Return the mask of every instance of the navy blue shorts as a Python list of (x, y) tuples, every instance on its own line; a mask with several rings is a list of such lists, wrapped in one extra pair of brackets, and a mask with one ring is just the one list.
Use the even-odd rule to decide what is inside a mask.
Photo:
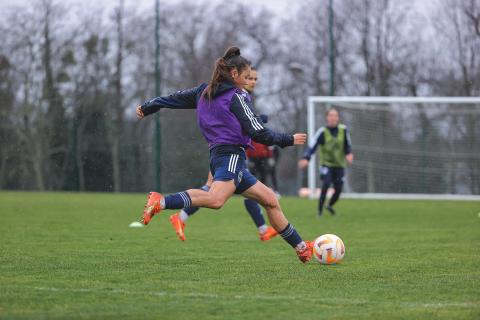
[(255, 184), (257, 180), (254, 175), (251, 174), (247, 167), (245, 152), (227, 154), (212, 155), (210, 162), (210, 169), (213, 177), (213, 181), (227, 181), (234, 180), (236, 188), (235, 194), (241, 194)]
[(320, 169), (320, 176), (323, 183), (324, 184), (326, 184), (330, 185), (331, 183), (335, 184), (339, 184), (343, 183), (344, 179), (345, 172), (345, 168), (339, 167), (335, 167), (321, 166)]

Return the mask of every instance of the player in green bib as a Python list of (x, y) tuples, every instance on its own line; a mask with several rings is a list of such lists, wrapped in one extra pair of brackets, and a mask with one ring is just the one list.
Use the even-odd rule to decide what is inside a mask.
[(318, 149), (318, 156), (320, 160), (320, 174), (322, 181), (322, 185), (318, 208), (318, 215), (322, 216), (324, 204), (326, 197), (327, 191), (332, 183), (335, 191), (326, 208), (333, 216), (335, 213), (333, 206), (339, 199), (343, 186), (346, 165), (353, 163), (353, 157), (351, 141), (349, 131), (345, 125), (339, 123), (339, 114), (336, 109), (332, 108), (326, 112), (326, 127), (322, 127), (316, 132), (313, 144), (306, 149), (302, 158), (298, 164), (300, 168), (305, 168), (308, 164), (312, 154)]

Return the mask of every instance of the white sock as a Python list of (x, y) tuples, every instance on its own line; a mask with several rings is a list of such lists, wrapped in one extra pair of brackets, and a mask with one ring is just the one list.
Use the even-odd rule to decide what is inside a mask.
[(262, 234), (266, 233), (266, 232), (268, 228), (269, 227), (265, 224), (259, 227), (258, 228), (259, 233)]
[(165, 209), (165, 199), (163, 196), (160, 202), (161, 209)]
[(298, 251), (303, 251), (306, 247), (306, 243), (303, 241), (297, 245), (295, 249)]
[(179, 216), (181, 221), (184, 222), (189, 218), (189, 215), (182, 209), (180, 212)]

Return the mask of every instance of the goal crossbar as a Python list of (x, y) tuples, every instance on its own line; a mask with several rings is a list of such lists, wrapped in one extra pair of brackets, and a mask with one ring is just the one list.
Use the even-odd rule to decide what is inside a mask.
[(371, 96), (367, 97), (363, 96), (311, 96), (307, 98), (309, 104), (316, 102), (335, 103), (348, 102), (352, 102), (359, 103), (357, 102), (374, 103), (442, 103), (465, 104), (476, 104), (480, 103), (480, 98), (476, 97), (407, 97), (391, 96), (387, 97), (375, 96)]

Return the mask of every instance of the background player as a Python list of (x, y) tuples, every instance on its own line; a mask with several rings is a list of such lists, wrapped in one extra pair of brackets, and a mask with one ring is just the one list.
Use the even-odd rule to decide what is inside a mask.
[(317, 147), (320, 146), (318, 154), (320, 161), (320, 174), (322, 182), (321, 193), (318, 205), (318, 215), (321, 216), (323, 212), (323, 208), (328, 188), (333, 183), (335, 191), (326, 208), (333, 216), (335, 213), (333, 206), (339, 198), (342, 190), (344, 181), (345, 169), (347, 163), (351, 164), (353, 160), (352, 146), (349, 132), (347, 128), (344, 124), (339, 124), (339, 112), (334, 108), (330, 108), (326, 114), (327, 127), (321, 127), (316, 133), (311, 146), (305, 150), (303, 157), (298, 163), (300, 168), (305, 168), (308, 164), (312, 154), (316, 151)]

